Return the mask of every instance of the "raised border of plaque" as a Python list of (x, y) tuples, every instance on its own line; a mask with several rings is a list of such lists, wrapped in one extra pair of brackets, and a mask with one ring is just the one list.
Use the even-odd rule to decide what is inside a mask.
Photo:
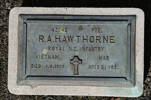
[[(9, 18), (9, 47), (8, 70), (8, 88), (11, 93), (19, 95), (72, 95), (95, 96), (109, 96), (130, 97), (136, 97), (140, 96), (143, 92), (143, 85), (144, 55), (144, 14), (142, 10), (137, 8), (42, 8), (20, 7), (16, 7), (11, 10)], [(26, 58), (25, 46), (27, 46), (25, 41), (26, 35), (19, 33), (24, 33), (20, 27), (20, 26), (24, 27), (25, 23), (27, 23), (28, 19), (31, 20), (36, 18), (41, 19), (39, 18), (47, 19), (47, 15), (49, 16), (54, 15), (61, 19), (62, 17), (57, 16), (63, 16), (70, 15), (68, 18), (69, 20), (71, 15), (73, 20), (74, 16), (83, 15), (91, 16), (94, 15), (101, 16), (105, 16), (106, 20), (113, 20), (114, 15), (114, 19), (123, 20), (128, 20), (131, 24), (131, 29), (130, 33), (131, 37), (131, 45), (130, 50), (132, 58), (131, 59), (130, 77), (118, 77), (108, 78), (102, 77), (98, 78), (92, 77), (78, 77), (74, 78), (74, 76), (68, 77), (30, 77), (30, 75), (22, 75), (26, 69), (21, 69), (26, 67), (25, 62), (22, 62), (25, 56)], [(72, 58), (80, 59), (78, 56)], [(73, 73), (76, 75), (78, 72)], [(23, 30), (26, 31), (26, 29)]]

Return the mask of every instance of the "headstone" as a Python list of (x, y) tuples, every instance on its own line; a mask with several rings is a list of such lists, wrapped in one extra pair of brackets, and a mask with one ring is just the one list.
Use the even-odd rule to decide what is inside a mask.
[(8, 88), (11, 93), (21, 95), (72, 95), (95, 96), (113, 96), (132, 97), (136, 97), (141, 95), (143, 91), (143, 79), (144, 35), (144, 16), (143, 11), (137, 8), (15, 8), (10, 11), (9, 30), (9, 52), (8, 75)]

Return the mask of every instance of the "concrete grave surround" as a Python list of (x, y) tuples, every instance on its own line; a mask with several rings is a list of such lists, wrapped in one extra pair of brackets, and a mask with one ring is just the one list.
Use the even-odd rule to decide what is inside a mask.
[[(142, 10), (137, 8), (46, 8), (26, 7), (16, 7), (11, 10), (9, 18), (9, 44), (8, 65), (8, 88), (11, 93), (19, 95), (68, 95), (89, 96), (109, 96), (128, 97), (136, 97), (140, 96), (143, 92), (143, 83), (144, 63), (144, 14)], [(36, 86), (22, 85), (18, 85), (17, 82), (17, 73), (18, 46), (18, 19), (20, 14), (58, 14), (87, 15), (136, 15), (136, 52), (136, 59), (135, 63), (136, 62), (135, 66), (136, 66), (135, 70), (136, 74), (135, 86), (131, 87), (108, 87), (88, 86), (76, 86), (70, 85), (64, 86), (56, 85), (58, 86), (52, 85), (42, 85)]]

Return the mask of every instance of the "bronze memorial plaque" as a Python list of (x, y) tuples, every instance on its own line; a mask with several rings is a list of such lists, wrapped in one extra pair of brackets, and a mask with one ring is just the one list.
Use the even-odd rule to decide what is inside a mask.
[(90, 96), (135, 97), (142, 95), (143, 91), (144, 51), (144, 14), (142, 10), (138, 8), (65, 8), (47, 8), (39, 7), (41, 8), (33, 7), (17, 7), (10, 10), (9, 25), (9, 36), (8, 69), (8, 89), (11, 93), (19, 95), (57, 95)]
[(95, 80), (95, 81), (103, 79), (104, 80), (108, 80), (125, 82), (129, 81), (134, 84), (134, 68), (135, 52), (134, 54), (135, 46), (135, 34), (136, 16), (130, 15), (119, 15), (111, 16), (96, 15), (98, 16), (90, 15), (86, 16), (78, 15), (37, 15), (31, 14), (29, 15), (21, 14), (19, 18), (19, 40), (20, 38), (19, 46), (19, 64), (24, 66), (18, 68), (18, 81), (23, 80), (49, 80), (53, 79), (62, 80)]

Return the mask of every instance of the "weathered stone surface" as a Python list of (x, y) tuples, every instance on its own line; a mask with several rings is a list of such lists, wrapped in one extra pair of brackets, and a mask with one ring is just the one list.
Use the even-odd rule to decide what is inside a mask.
[[(144, 25), (144, 16), (143, 12), (139, 9), (131, 8), (122, 8), (124, 9), (116, 8), (112, 9), (98, 8), (14, 8), (10, 13), (9, 46), (9, 62), (8, 85), (9, 91), (16, 94), (43, 95), (49, 95), (48, 93), (55, 95), (82, 95), (105, 96), (118, 96), (133, 97), (141, 95), (143, 88), (143, 43), (144, 37), (143, 33)], [(66, 14), (73, 14), (67, 16)], [(82, 15), (88, 15), (86, 16), (80, 16)]]

